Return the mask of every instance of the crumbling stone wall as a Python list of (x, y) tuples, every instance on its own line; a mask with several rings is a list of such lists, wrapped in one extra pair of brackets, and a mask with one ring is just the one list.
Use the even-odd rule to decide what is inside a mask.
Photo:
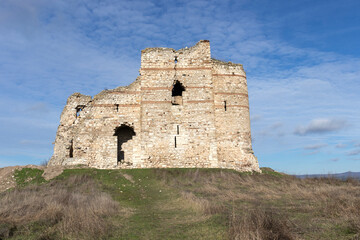
[[(246, 77), (242, 65), (211, 59), (209, 40), (202, 40), (192, 47), (178, 50), (167, 48), (148, 48), (142, 51), (140, 75), (131, 85), (101, 92), (93, 98), (77, 93), (70, 96), (62, 114), (55, 142), (54, 153), (48, 165), (65, 165), (82, 164), (99, 168), (123, 168), (186, 167), (231, 168), (243, 171), (259, 171), (258, 161), (253, 154), (251, 142), (249, 107)], [(119, 141), (117, 131), (120, 127), (130, 129), (135, 133), (125, 142)]]

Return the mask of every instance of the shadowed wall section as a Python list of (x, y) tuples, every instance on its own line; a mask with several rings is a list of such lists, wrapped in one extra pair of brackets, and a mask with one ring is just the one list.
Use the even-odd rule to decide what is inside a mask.
[(130, 140), (136, 135), (133, 129), (133, 128), (130, 127), (125, 125), (121, 125), (120, 127), (116, 128), (115, 133), (114, 135), (117, 136), (117, 158), (118, 164), (124, 162), (125, 158), (125, 153), (123, 148), (123, 144)]

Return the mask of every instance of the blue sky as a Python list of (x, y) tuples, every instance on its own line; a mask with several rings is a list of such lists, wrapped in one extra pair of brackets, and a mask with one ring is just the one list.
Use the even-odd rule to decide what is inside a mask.
[(140, 51), (147, 47), (171, 47), (177, 49), (193, 45), (200, 39), (210, 40), (213, 57), (222, 60), (242, 63), (247, 73), (252, 124), (253, 148), (261, 166), (266, 166), (289, 173), (329, 173), (360, 170), (360, 2), (356, 0), (302, 0), (292, 1), (284, 0), (272, 1), (258, 0), (168, 1), (156, 0), (152, 1), (38, 0), (0, 0), (0, 167), (11, 165), (36, 164), (48, 159), (52, 154), (55, 136), (61, 112), (68, 96), (75, 92), (94, 95), (104, 89), (127, 85), (136, 79), (140, 65)]

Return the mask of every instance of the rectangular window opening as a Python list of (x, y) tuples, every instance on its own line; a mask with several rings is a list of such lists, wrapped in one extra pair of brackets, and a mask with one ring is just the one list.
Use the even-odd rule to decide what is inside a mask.
[(177, 147), (177, 142), (176, 135), (174, 139), (175, 147), (176, 149)]
[(227, 111), (227, 103), (228, 102), (224, 101), (224, 110)]

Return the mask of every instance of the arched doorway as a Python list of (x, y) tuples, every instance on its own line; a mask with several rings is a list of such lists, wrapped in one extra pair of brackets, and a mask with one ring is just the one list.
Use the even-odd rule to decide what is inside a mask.
[(117, 160), (118, 164), (124, 162), (125, 158), (125, 153), (123, 148), (123, 144), (128, 141), (132, 139), (132, 137), (136, 135), (133, 128), (124, 124), (119, 127), (116, 128), (114, 136), (117, 136)]

